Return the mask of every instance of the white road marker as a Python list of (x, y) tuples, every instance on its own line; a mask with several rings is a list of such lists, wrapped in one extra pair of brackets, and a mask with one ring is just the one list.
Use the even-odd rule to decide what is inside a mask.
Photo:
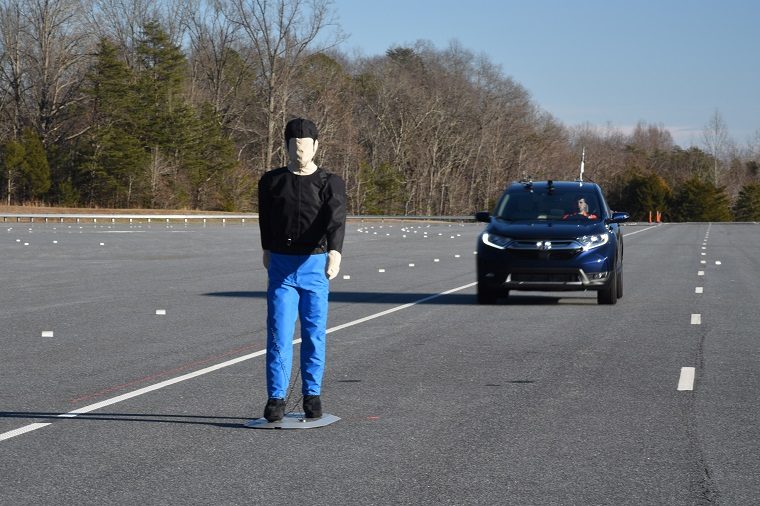
[(343, 278), (344, 280), (348, 280), (350, 279), (350, 275), (344, 275)]
[(42, 331), (41, 333), (41, 337), (46, 338), (50, 338), (54, 337), (54, 331)]
[(408, 266), (411, 267), (415, 267), (415, 264), (413, 263), (409, 263)]
[(623, 234), (625, 238), (626, 237), (650, 230), (652, 230), (660, 227), (664, 225), (660, 224), (659, 224), (657, 225), (649, 226), (636, 231)]
[(681, 370), (677, 390), (680, 391), (691, 391), (693, 390), (695, 375), (695, 367), (682, 367)]
[(386, 271), (385, 269), (381, 268), (377, 270), (379, 271), (377, 272), (381, 273), (385, 273)]
[(695, 293), (700, 294), (704, 293), (703, 292), (703, 287), (696, 287), (695, 289)]
[(700, 276), (704, 276), (704, 271), (698, 271), (697, 275)]
[(50, 425), (52, 423), (35, 423), (13, 430), (0, 434), (0, 441), (6, 440), (25, 433)]
[(706, 264), (706, 260), (702, 260), (701, 259), (700, 264)]
[(716, 266), (717, 265), (721, 265), (721, 261), (715, 261)]
[(157, 309), (155, 312), (156, 315), (166, 315), (166, 310), (164, 309)]
[(433, 261), (437, 263), (438, 262), (440, 262), (440, 259), (439, 258), (435, 258)]
[(691, 324), (694, 325), (700, 325), (701, 323), (701, 314), (691, 314)]

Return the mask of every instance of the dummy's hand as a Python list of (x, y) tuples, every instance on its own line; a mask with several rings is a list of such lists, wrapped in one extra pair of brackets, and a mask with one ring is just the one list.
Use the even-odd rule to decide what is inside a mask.
[(341, 258), (341, 253), (335, 250), (330, 250), (328, 253), (328, 257), (327, 261), (326, 272), (327, 277), (331, 280), (335, 278), (339, 272), (340, 268)]
[(270, 251), (268, 250), (263, 250), (262, 260), (263, 266), (264, 264), (265, 269), (268, 269), (270, 261)]

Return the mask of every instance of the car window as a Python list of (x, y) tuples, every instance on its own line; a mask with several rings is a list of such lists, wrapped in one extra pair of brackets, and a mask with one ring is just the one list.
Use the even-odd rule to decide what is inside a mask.
[(499, 218), (511, 221), (558, 220), (598, 220), (602, 213), (599, 200), (595, 192), (591, 191), (561, 191), (555, 190), (550, 192), (535, 189), (531, 191), (527, 190), (506, 193), (497, 206), (494, 214)]

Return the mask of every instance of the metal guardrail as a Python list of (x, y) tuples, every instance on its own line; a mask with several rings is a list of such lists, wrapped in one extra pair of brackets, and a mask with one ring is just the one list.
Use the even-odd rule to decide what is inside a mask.
[(247, 220), (258, 220), (258, 214), (205, 215), (201, 214), (99, 214), (77, 213), (62, 214), (58, 213), (5, 213), (0, 215), (3, 222), (13, 221), (18, 222), (33, 222), (38, 221), (47, 223), (51, 221), (60, 222), (75, 222), (90, 221), (96, 224), (99, 220), (105, 222), (144, 222), (163, 221), (167, 222), (176, 221), (200, 221), (205, 222), (213, 220), (225, 222), (229, 220), (235, 221), (239, 220), (243, 223)]
[[(136, 214), (78, 213), (0, 213), (3, 222), (28, 222), (33, 223), (37, 221), (46, 223), (51, 222), (76, 222), (89, 221), (93, 223), (104, 222), (108, 223), (125, 222), (151, 223), (163, 221), (167, 223), (179, 221), (184, 222), (219, 222), (226, 223), (231, 221), (243, 223), (258, 220), (258, 213), (234, 214), (219, 215), (215, 214)], [(458, 222), (474, 221), (474, 216), (431, 216), (377, 215), (349, 215), (347, 219), (355, 221), (450, 221)]]

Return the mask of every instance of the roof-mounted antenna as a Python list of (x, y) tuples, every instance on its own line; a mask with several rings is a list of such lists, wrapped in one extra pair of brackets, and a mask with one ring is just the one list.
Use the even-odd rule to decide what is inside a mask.
[(585, 145), (582, 150), (582, 158), (580, 166), (580, 172), (579, 181), (583, 182), (583, 178), (585, 159)]

